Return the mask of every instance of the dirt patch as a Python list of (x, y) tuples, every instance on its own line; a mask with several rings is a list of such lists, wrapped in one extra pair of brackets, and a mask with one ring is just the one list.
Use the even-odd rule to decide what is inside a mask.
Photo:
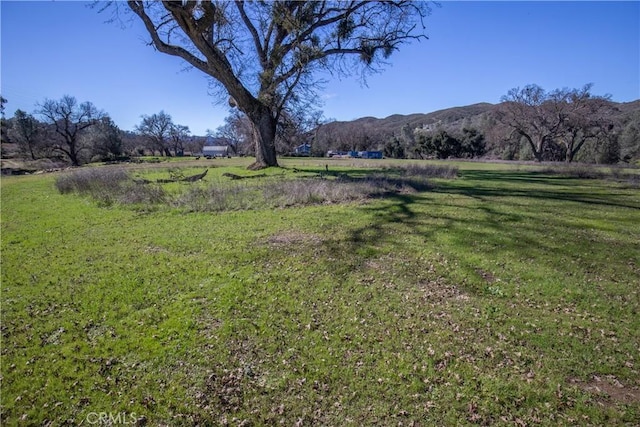
[(457, 286), (446, 283), (445, 278), (438, 278), (435, 280), (423, 280), (418, 283), (418, 287), (424, 292), (423, 297), (424, 301), (431, 304), (438, 304), (447, 301), (456, 300), (465, 301), (469, 299), (468, 295), (464, 294)]
[(490, 272), (478, 268), (475, 270), (478, 275), (480, 275), (488, 284), (492, 284), (498, 281), (500, 281)]
[(623, 404), (636, 404), (640, 403), (640, 388), (636, 387), (632, 387), (622, 384), (614, 375), (607, 375), (603, 376), (593, 375), (590, 381), (586, 382), (576, 378), (571, 378), (568, 382), (587, 392), (596, 396), (599, 403), (604, 405)]

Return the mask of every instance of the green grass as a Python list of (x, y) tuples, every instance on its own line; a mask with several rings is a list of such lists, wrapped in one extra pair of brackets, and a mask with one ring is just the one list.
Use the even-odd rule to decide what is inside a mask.
[[(188, 212), (172, 205), (148, 209), (116, 203), (106, 206), (84, 196), (57, 193), (53, 175), (2, 178), (2, 344), (2, 425), (86, 425), (99, 413), (147, 420), (147, 425), (519, 425), (635, 425), (640, 417), (640, 294), (640, 191), (621, 182), (561, 177), (543, 168), (481, 163), (458, 163), (459, 179), (433, 179), (423, 191), (389, 193), (383, 198), (357, 202), (213, 212)], [(381, 172), (380, 166), (398, 167), (402, 162), (284, 159), (285, 169), (267, 171), (268, 176), (250, 181), (279, 180), (325, 172), (361, 177)], [(241, 159), (171, 163), (189, 175), (211, 166), (206, 182), (224, 184), (223, 173), (248, 174)], [(169, 169), (165, 163), (132, 167), (136, 176), (164, 178)], [(182, 192), (189, 184), (168, 184), (167, 192)]]

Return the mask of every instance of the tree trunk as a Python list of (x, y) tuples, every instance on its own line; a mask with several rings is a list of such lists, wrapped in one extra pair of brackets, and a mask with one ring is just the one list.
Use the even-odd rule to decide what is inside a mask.
[(73, 166), (80, 166), (80, 162), (78, 156), (76, 152), (72, 150), (70, 150), (68, 154)]
[(67, 139), (67, 145), (69, 148), (67, 153), (66, 151), (66, 153), (71, 161), (73, 166), (80, 166), (80, 160), (78, 155), (78, 151), (76, 148), (76, 144), (75, 140), (69, 139)]
[(249, 168), (255, 170), (270, 167), (278, 167), (275, 145), (276, 129), (276, 121), (272, 116), (271, 112), (267, 109), (262, 109), (259, 113), (254, 116), (249, 117), (253, 126), (253, 135), (255, 146), (255, 154), (256, 160)]
[(571, 163), (573, 160), (575, 153), (571, 148), (567, 148), (566, 155), (565, 159), (566, 163)]
[(543, 157), (544, 143), (544, 139), (540, 140), (537, 144), (533, 140), (529, 135), (521, 131), (520, 130), (520, 135), (524, 137), (528, 144), (529, 144), (536, 162), (542, 162)]

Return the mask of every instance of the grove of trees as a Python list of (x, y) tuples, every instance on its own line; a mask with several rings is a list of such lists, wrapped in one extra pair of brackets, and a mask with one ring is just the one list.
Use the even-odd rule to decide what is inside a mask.
[(610, 97), (594, 95), (590, 84), (578, 89), (558, 89), (548, 92), (534, 84), (510, 90), (498, 105), (480, 104), (443, 110), (427, 114), (416, 114), (408, 116), (391, 116), (384, 119), (364, 118), (349, 122), (327, 123), (320, 127), (314, 140), (314, 147), (339, 151), (360, 150), (382, 150), (387, 157), (402, 158), (474, 158), (481, 157), (493, 159), (605, 163), (630, 162), (640, 159), (640, 101), (623, 104), (611, 101)]
[(498, 114), (498, 119), (512, 130), (510, 138), (521, 138), (527, 143), (536, 161), (551, 160), (560, 160), (573, 161), (582, 147), (590, 140), (605, 144), (615, 137), (612, 117), (614, 109), (609, 96), (594, 96), (591, 92), (592, 85), (588, 84), (580, 89), (557, 89), (548, 93), (539, 86), (531, 84), (524, 87), (511, 89), (503, 98)]
[[(598, 96), (591, 93), (591, 84), (578, 89), (559, 89), (548, 92), (536, 85), (511, 89), (498, 105), (481, 104), (407, 116), (394, 115), (385, 119), (363, 118), (348, 122), (339, 122), (323, 119), (320, 111), (282, 111), (274, 142), (277, 155), (291, 154), (297, 145), (311, 143), (311, 156), (324, 156), (329, 151), (345, 151), (381, 150), (386, 157), (423, 159), (472, 158), (600, 163), (634, 162), (640, 160), (640, 100), (624, 104), (612, 102), (608, 96)], [(92, 161), (113, 161), (141, 155), (176, 156), (201, 153), (203, 144), (228, 145), (233, 155), (255, 156), (255, 128), (249, 117), (238, 109), (231, 109), (223, 125), (202, 136), (192, 136), (188, 126), (174, 123), (171, 116), (163, 110), (150, 115), (142, 115), (133, 132), (121, 130), (106, 112), (101, 111), (90, 102), (79, 102), (72, 96), (66, 95), (58, 100), (44, 99), (31, 114), (19, 109), (8, 119), (3, 115), (7, 100), (2, 97), (2, 153), (6, 156), (8, 143), (13, 143), (12, 154), (31, 161), (47, 159), (76, 166)]]
[[(10, 119), (2, 118), (2, 138), (3, 148), (8, 143), (14, 144), (20, 157), (29, 160), (49, 159), (68, 163), (74, 166), (97, 160), (106, 161), (128, 159), (131, 155), (156, 154), (170, 156), (183, 154), (186, 149), (195, 152), (201, 151), (203, 141), (194, 141), (187, 126), (173, 123), (170, 115), (162, 111), (151, 116), (141, 115), (141, 122), (133, 132), (122, 131), (106, 113), (98, 109), (90, 102), (79, 103), (74, 96), (65, 95), (59, 100), (46, 99), (37, 105), (35, 111), (30, 114), (18, 108)], [(7, 100), (3, 97), (3, 108)]]

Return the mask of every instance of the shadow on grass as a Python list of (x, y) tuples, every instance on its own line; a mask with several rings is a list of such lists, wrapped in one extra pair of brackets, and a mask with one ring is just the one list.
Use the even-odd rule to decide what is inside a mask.
[(482, 199), (488, 197), (520, 197), (547, 200), (556, 200), (634, 209), (640, 209), (640, 203), (634, 203), (628, 200), (623, 201), (610, 191), (615, 188), (610, 184), (600, 180), (586, 180), (549, 175), (538, 172), (504, 171), (467, 171), (462, 173), (463, 182), (470, 182), (469, 186), (456, 183), (443, 183), (432, 191), (439, 193), (456, 194)]
[[(543, 263), (551, 271), (563, 272), (565, 260), (574, 258), (576, 247), (583, 244), (599, 254), (598, 259), (606, 260), (606, 255), (611, 249), (607, 243), (598, 239), (593, 230), (585, 229), (579, 218), (605, 221), (606, 227), (617, 221), (621, 224), (630, 224), (640, 207), (640, 197), (636, 197), (628, 190), (622, 193), (616, 185), (600, 180), (582, 180), (521, 171), (465, 171), (459, 180), (442, 180), (429, 189), (423, 188), (417, 193), (386, 193), (380, 203), (367, 204), (357, 209), (369, 219), (365, 225), (354, 227), (345, 224), (346, 234), (340, 241), (327, 241), (328, 249), (334, 257), (348, 260), (352, 267), (366, 266), (369, 259), (374, 258), (390, 248), (397, 248), (406, 254), (418, 253), (420, 248), (407, 246), (431, 242), (447, 241), (442, 249), (459, 262), (460, 267), (473, 275), (478, 266), (472, 265), (465, 254), (475, 254), (481, 258), (514, 259), (527, 263)], [(595, 268), (591, 265), (575, 265), (581, 271), (587, 272)], [(620, 215), (613, 215), (609, 208), (620, 210)], [(441, 197), (447, 195), (463, 197)]]

